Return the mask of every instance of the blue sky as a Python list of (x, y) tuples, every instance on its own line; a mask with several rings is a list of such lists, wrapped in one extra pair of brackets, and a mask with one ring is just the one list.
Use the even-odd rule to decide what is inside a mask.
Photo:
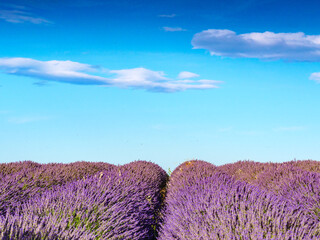
[(15, 0), (0, 2), (0, 162), (30, 160), (42, 163), (54, 162), (99, 161), (121, 164), (140, 159), (153, 161), (166, 169), (173, 169), (181, 162), (197, 158), (219, 165), (247, 159), (262, 162), (281, 162), (295, 159), (307, 159), (320, 160), (320, 112), (317, 107), (320, 99), (320, 30), (319, 2), (313, 1), (281, 1), (267, 0), (237, 1), (233, 0), (215, 1), (176, 0), (172, 1), (91, 1), (85, 0), (65, 1)]

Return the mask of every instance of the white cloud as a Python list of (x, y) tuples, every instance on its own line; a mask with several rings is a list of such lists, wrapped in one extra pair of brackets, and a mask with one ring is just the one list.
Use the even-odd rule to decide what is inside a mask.
[(236, 34), (235, 32), (228, 30), (214, 29), (210, 29), (201, 32), (194, 35), (192, 42), (194, 49), (207, 49), (212, 55), (232, 57), (252, 58), (269, 59), (277, 60), (278, 59), (282, 59), (294, 61), (320, 61), (320, 35), (306, 35), (302, 32), (292, 33), (284, 33), (264, 32), (262, 33), (256, 32), (241, 34)]
[(205, 82), (201, 82), (204, 80), (177, 80), (171, 79), (164, 77), (164, 73), (160, 71), (153, 71), (148, 69), (142, 68), (136, 68), (132, 69), (114, 70), (109, 71), (118, 75), (113, 79), (115, 87), (116, 86), (125, 88), (130, 87), (147, 89), (147, 90), (159, 92), (170, 92), (183, 91), (189, 89), (202, 89), (217, 88), (217, 84), (222, 82), (213, 80), (205, 80)]
[(198, 77), (200, 76), (198, 74), (186, 71), (182, 71), (184, 72), (180, 72), (178, 76), (179, 79), (186, 79)]
[(173, 18), (177, 15), (175, 14), (161, 14), (163, 15), (158, 15), (159, 17), (168, 18)]
[(174, 32), (187, 31), (187, 30), (180, 27), (163, 27), (163, 30), (167, 32)]
[(143, 68), (135, 68), (133, 69), (113, 70), (110, 71), (110, 73), (114, 73), (118, 75), (117, 76), (114, 80), (126, 84), (144, 84), (151, 81), (156, 82), (162, 81), (166, 81), (169, 79), (165, 77), (164, 78), (164, 73), (160, 71), (154, 71)]
[(0, 10), (0, 19), (2, 19), (8, 22), (13, 23), (23, 23), (27, 22), (35, 24), (46, 24), (53, 23), (43, 18), (33, 16), (31, 13), (24, 11), (14, 9), (16, 10)]
[[(140, 68), (113, 70), (108, 70), (87, 64), (69, 61), (59, 61), (55, 60), (47, 61), (41, 61), (29, 58), (0, 58), (0, 67), (5, 73), (35, 78), (46, 81), (52, 81), (82, 85), (90, 85), (113, 86), (123, 88), (127, 88), (144, 89), (149, 91), (170, 92), (183, 91), (189, 89), (206, 89), (217, 88), (217, 84), (221, 83), (221, 81), (209, 80), (204, 79), (196, 80), (190, 80), (172, 79), (165, 77), (165, 73), (160, 71), (154, 71), (144, 68)], [(108, 77), (100, 76), (102, 75), (107, 75)]]
[(320, 72), (314, 72), (316, 73), (312, 73), (309, 78), (311, 80), (313, 80), (319, 83), (320, 83)]
[(25, 76), (32, 77), (44, 80), (64, 82), (78, 84), (89, 84), (98, 85), (96, 84), (105, 85), (108, 83), (105, 78), (85, 73), (86, 72), (92, 72), (97, 70), (96, 68), (87, 64), (82, 64), (77, 62), (67, 61), (58, 61), (54, 60), (50, 61), (41, 61), (28, 58), (0, 58), (0, 69), (3, 69), (6, 73)]

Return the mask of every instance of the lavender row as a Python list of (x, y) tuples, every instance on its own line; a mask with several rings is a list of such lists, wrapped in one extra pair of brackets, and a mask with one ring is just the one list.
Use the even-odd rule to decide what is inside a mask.
[[(202, 161), (192, 161), (187, 163), (180, 165), (178, 169), (172, 173), (172, 177), (169, 184), (165, 207), (163, 211), (163, 222), (160, 233), (159, 239), (163, 240), (178, 239), (182, 240), (187, 239), (302, 239), (317, 239), (320, 237), (319, 230), (319, 223), (308, 213), (304, 207), (300, 207), (295, 201), (289, 201), (288, 196), (278, 195), (272, 192), (236, 179), (220, 171), (219, 168), (212, 166)], [(287, 189), (288, 193), (294, 189)]]
[(320, 173), (320, 162), (312, 160), (303, 160), (305, 161), (297, 160), (281, 163), (275, 163), (271, 162), (263, 163), (251, 161), (240, 161), (233, 163), (219, 166), (219, 170), (223, 171), (230, 175), (235, 177), (239, 180), (242, 180), (250, 183), (254, 183), (258, 178), (263, 178), (261, 174), (265, 172), (270, 172), (276, 170), (280, 168), (295, 168), (303, 170), (309, 172)]
[(34, 196), (24, 201), (16, 202), (14, 210), (6, 211), (5, 215), (0, 216), (0, 239), (7, 239), (155, 239), (158, 222), (158, 215), (161, 205), (161, 192), (168, 178), (167, 174), (156, 164), (142, 161), (138, 161), (127, 165), (111, 168), (86, 177), (59, 185), (52, 185), (50, 189), (40, 193), (34, 192)]
[(320, 175), (319, 170), (320, 165), (318, 161), (294, 161), (283, 163), (269, 163), (239, 162), (233, 165), (222, 166), (220, 169), (236, 177), (260, 188), (273, 193), (284, 198), (291, 203), (304, 209), (305, 213), (306, 213), (313, 217), (315, 221), (320, 222)]
[(80, 162), (69, 164), (39, 164), (31, 162), (21, 162), (17, 163), (1, 164), (0, 185), (0, 215), (5, 215), (8, 208), (9, 209), (14, 210), (17, 204), (27, 201), (31, 197), (57, 185), (60, 186), (72, 181), (93, 175), (100, 171), (107, 170), (115, 168), (115, 166), (107, 163), (96, 163)]

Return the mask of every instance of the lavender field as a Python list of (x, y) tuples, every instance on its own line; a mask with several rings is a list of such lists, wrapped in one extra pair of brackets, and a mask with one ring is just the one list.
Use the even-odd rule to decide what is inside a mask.
[(79, 162), (68, 164), (40, 164), (30, 161), (0, 164), (0, 239), (6, 240), (13, 239), (135, 239), (187, 240), (196, 239), (202, 240), (221, 239), (239, 240), (256, 239), (302, 239), (320, 239), (320, 163), (316, 161), (294, 161), (283, 163), (261, 163), (250, 161), (242, 161), (221, 166), (198, 160), (191, 160), (180, 165), (169, 175), (159, 166), (151, 162), (137, 161), (121, 166), (104, 163)]

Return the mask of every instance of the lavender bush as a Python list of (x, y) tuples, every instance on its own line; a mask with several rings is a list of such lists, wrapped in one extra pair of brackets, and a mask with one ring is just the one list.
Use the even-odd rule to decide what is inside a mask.
[[(271, 192), (284, 198), (292, 203), (304, 208), (305, 212), (313, 216), (316, 221), (320, 222), (320, 183), (319, 162), (307, 160), (309, 161), (293, 161), (282, 163), (268, 163), (240, 162), (233, 165), (231, 164), (220, 167), (222, 171), (231, 173), (235, 178), (243, 180), (264, 190)], [(241, 170), (245, 168), (245, 172)]]
[(182, 186), (182, 183), (187, 180), (189, 181), (193, 181), (199, 178), (204, 177), (212, 176), (217, 170), (216, 166), (210, 163), (200, 160), (190, 160), (192, 161), (187, 161), (181, 164), (172, 172), (168, 186), (171, 190), (176, 189)]
[[(157, 213), (161, 204), (161, 186), (165, 186), (168, 176), (157, 164), (139, 161), (125, 166), (113, 167), (101, 172), (59, 185), (53, 185), (45, 192), (38, 192), (34, 185), (32, 187), (34, 196), (24, 201), (17, 201), (14, 208), (0, 216), (0, 239), (7, 239), (155, 239), (156, 235), (155, 230), (157, 223)], [(144, 172), (148, 170), (153, 173), (149, 175)]]
[(1, 163), (0, 166), (0, 172), (1, 176), (3, 176), (14, 173), (19, 172), (22, 170), (34, 171), (36, 169), (41, 167), (41, 164), (36, 163), (31, 161), (19, 161), (21, 162), (5, 163)]
[[(14, 210), (17, 204), (26, 201), (37, 193), (40, 194), (44, 191), (58, 185), (62, 185), (72, 181), (92, 175), (103, 170), (113, 169), (116, 166), (105, 163), (94, 163), (80, 162), (69, 164), (44, 164), (42, 165), (31, 162), (24, 162), (16, 164), (12, 163), (7, 165), (3, 164), (4, 174), (0, 175), (0, 215), (5, 215), (7, 210), (7, 209)], [(18, 165), (21, 163), (22, 167)]]
[[(180, 178), (180, 186), (169, 185), (166, 201), (166, 206), (163, 212), (164, 218), (159, 237), (160, 240), (181, 239), (253, 239), (318, 239), (320, 235), (317, 233), (318, 225), (303, 209), (282, 197), (249, 184), (242, 181), (238, 181), (234, 178), (213, 168), (213, 175), (202, 176), (200, 172), (190, 172), (184, 178)], [(201, 163), (198, 169), (205, 164)]]
[(141, 181), (148, 184), (149, 188), (152, 192), (148, 199), (151, 203), (150, 207), (152, 208), (154, 219), (154, 221), (151, 226), (153, 230), (154, 236), (156, 239), (158, 232), (159, 225), (161, 222), (161, 209), (163, 206), (164, 199), (166, 194), (166, 185), (169, 178), (168, 174), (158, 165), (150, 162), (144, 161), (135, 161), (125, 165), (120, 166), (120, 171), (127, 171), (133, 175), (137, 180), (137, 181)]

